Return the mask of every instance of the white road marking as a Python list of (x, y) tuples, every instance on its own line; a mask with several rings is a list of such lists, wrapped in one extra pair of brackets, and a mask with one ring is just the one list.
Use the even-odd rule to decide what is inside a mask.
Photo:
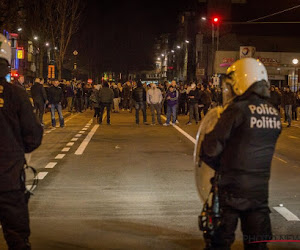
[(300, 139), (298, 137), (292, 136), (288, 136), (289, 138), (294, 139)]
[[(65, 145), (69, 147), (74, 145), (74, 142), (70, 142)], [(79, 138), (74, 138), (77, 139)]]
[[(183, 130), (181, 128), (174, 124), (172, 124), (172, 126), (186, 137), (194, 144), (196, 144), (196, 140), (190, 135)], [(165, 120), (167, 120), (165, 116), (163, 116), (161, 117)]]
[(54, 158), (56, 159), (60, 159), (64, 158), (65, 154), (59, 154)]
[(70, 120), (79, 115), (77, 114), (75, 115), (74, 115), (69, 118), (65, 120), (65, 124), (66, 123)]
[(86, 132), (84, 131), (79, 131), (79, 134), (84, 134)]
[(281, 161), (285, 163), (288, 163), (286, 161), (276, 156), (273, 157), (277, 159), (280, 161)]
[(56, 162), (50, 162), (44, 167), (47, 168), (54, 168), (54, 166), (58, 163)]
[(51, 131), (46, 131), (45, 133), (47, 134), (53, 132)]
[(85, 131), (89, 128), (83, 128), (82, 131)]
[(52, 128), (51, 131), (55, 130), (57, 128)]
[(73, 142), (78, 140), (80, 138), (72, 138), (71, 141)]
[(91, 139), (95, 133), (99, 126), (100, 125), (95, 125), (93, 128), (86, 137), (78, 148), (75, 153), (77, 155), (82, 155), (85, 149), (89, 143)]
[(45, 176), (49, 173), (47, 172), (39, 172), (36, 178), (39, 180), (41, 180), (45, 178)]
[(76, 134), (75, 137), (81, 137), (83, 135), (81, 134)]
[(62, 152), (68, 152), (70, 149), (70, 147), (66, 147), (62, 149)]
[(288, 221), (300, 221), (300, 219), (286, 208), (284, 207), (272, 207)]

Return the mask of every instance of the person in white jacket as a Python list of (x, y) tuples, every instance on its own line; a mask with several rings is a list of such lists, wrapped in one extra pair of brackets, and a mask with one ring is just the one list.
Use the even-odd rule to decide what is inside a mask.
[(163, 99), (162, 94), (160, 89), (158, 89), (155, 83), (152, 83), (151, 85), (151, 89), (148, 90), (147, 95), (147, 102), (150, 106), (151, 111), (152, 115), (152, 125), (155, 125), (155, 112), (156, 110), (157, 118), (157, 122), (161, 125), (162, 125), (161, 118), (161, 104)]

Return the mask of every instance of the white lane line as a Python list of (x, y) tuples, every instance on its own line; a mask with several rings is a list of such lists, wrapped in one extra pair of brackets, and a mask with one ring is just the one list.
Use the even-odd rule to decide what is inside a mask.
[(86, 132), (84, 131), (79, 131), (79, 134), (84, 134)]
[(286, 161), (276, 156), (273, 157), (280, 161), (284, 163), (288, 163)]
[(300, 139), (298, 137), (292, 136), (288, 136), (289, 138), (294, 139)]
[(36, 178), (39, 180), (41, 180), (45, 178), (45, 176), (49, 173), (47, 172), (39, 172)]
[(89, 128), (83, 128), (82, 131), (85, 131)]
[(55, 130), (57, 128), (52, 128), (51, 131)]
[(72, 138), (71, 141), (73, 142), (78, 141), (79, 138)]
[(75, 137), (81, 137), (83, 135), (81, 134), (76, 134)]
[[(70, 142), (65, 145), (69, 147), (70, 147), (74, 145), (74, 142)], [(74, 138), (77, 139), (79, 138)]]
[[(172, 124), (172, 126), (186, 137), (194, 144), (196, 144), (196, 139), (195, 139), (190, 135), (183, 130), (181, 128), (174, 124)], [(166, 117), (164, 116), (161, 117), (165, 120), (166, 120)]]
[(62, 149), (62, 152), (68, 152), (70, 149), (70, 147), (66, 147)]
[(60, 159), (64, 158), (65, 154), (59, 154), (54, 158), (56, 159)]
[(50, 162), (44, 167), (47, 168), (54, 168), (54, 166), (58, 163), (56, 162)]
[(85, 149), (89, 143), (91, 139), (95, 133), (99, 126), (100, 125), (95, 125), (93, 128), (86, 137), (78, 148), (75, 153), (77, 155), (82, 155)]
[(77, 114), (75, 115), (73, 115), (69, 118), (65, 120), (65, 124), (66, 123), (75, 117), (79, 115)]
[(45, 133), (47, 134), (53, 132), (51, 131), (46, 131)]
[(300, 221), (300, 219), (286, 208), (284, 207), (272, 207), (288, 221)]

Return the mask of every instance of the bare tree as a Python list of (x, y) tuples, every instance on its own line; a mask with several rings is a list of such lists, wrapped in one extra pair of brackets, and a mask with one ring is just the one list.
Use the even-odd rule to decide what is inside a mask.
[(49, 21), (50, 29), (50, 33), (53, 45), (58, 47), (58, 49), (54, 51), (55, 58), (57, 63), (58, 75), (58, 79), (61, 79), (62, 73), (62, 68), (67, 49), (71, 38), (74, 33), (78, 30), (79, 26), (79, 22), (82, 10), (80, 0), (48, 0), (46, 4), (47, 4), (47, 17)]
[(28, 39), (31, 40), (34, 36), (38, 36), (38, 40), (34, 41), (39, 49), (38, 59), (37, 63), (39, 64), (39, 72), (36, 76), (43, 77), (43, 62), (44, 56), (47, 50), (45, 43), (49, 41), (50, 37), (49, 32), (49, 22), (47, 16), (45, 15), (46, 9), (46, 5), (44, 0), (34, 0), (36, 1), (29, 0), (25, 0), (26, 9), (26, 24)]

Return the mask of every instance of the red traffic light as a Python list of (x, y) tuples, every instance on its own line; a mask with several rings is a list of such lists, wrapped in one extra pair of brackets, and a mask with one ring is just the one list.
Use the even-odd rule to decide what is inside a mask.
[(218, 24), (220, 20), (219, 17), (214, 17), (213, 19), (213, 23), (217, 24), (217, 22)]

